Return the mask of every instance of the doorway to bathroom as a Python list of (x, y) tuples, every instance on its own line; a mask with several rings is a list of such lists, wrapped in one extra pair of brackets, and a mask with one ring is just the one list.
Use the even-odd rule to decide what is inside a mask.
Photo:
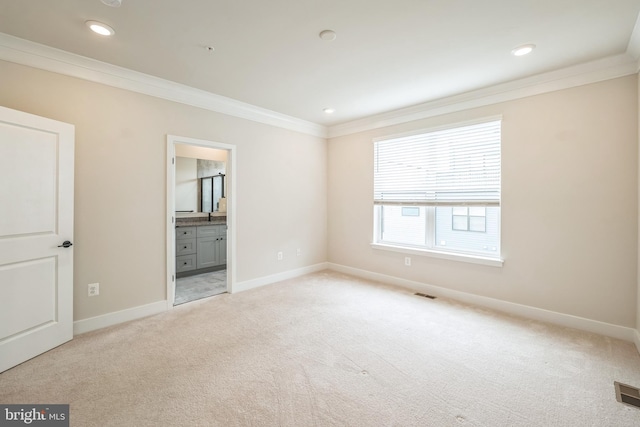
[(235, 224), (234, 194), (235, 146), (216, 142), (168, 135), (167, 143), (167, 302), (170, 307), (232, 291), (234, 282)]

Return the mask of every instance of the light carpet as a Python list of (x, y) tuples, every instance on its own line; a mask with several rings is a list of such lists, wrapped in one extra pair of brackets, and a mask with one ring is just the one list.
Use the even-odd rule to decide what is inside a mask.
[(169, 312), (78, 336), (72, 341), (0, 375), (0, 403), (70, 403), (71, 426), (603, 426), (640, 426), (640, 410), (616, 402), (613, 381), (640, 386), (640, 357), (632, 343), (506, 315), (440, 298), (432, 300), (414, 295), (410, 292), (327, 271), (236, 294), (227, 294), (179, 306)]

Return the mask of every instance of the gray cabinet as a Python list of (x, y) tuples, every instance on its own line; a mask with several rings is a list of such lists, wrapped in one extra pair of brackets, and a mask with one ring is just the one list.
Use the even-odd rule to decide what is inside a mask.
[(218, 249), (218, 259), (219, 265), (223, 265), (227, 263), (227, 246), (226, 229), (224, 233), (224, 235), (219, 236), (217, 251)]
[(208, 226), (197, 226), (197, 268), (208, 268), (222, 265), (226, 263), (226, 225), (212, 225)]
[(188, 255), (196, 253), (196, 238), (191, 239), (187, 239), (178, 241), (176, 241), (176, 256)]
[(206, 269), (212, 270), (225, 265), (227, 261), (226, 234), (226, 225), (201, 225), (203, 226), (185, 227), (176, 228), (176, 273), (189, 273), (184, 275), (196, 274), (201, 270), (206, 271)]
[(176, 273), (188, 272), (196, 269), (196, 227), (185, 227), (176, 229)]
[(196, 269), (196, 254), (188, 255), (180, 256), (176, 257), (176, 273), (181, 273), (191, 271)]
[(192, 227), (184, 227), (176, 228), (176, 241), (179, 240), (194, 238), (196, 237), (196, 227), (194, 226)]

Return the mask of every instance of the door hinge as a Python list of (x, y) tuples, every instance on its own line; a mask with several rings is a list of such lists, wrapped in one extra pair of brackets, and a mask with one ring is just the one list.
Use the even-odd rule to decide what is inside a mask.
[(172, 164), (175, 164), (175, 159), (173, 156), (172, 160)]
[(172, 215), (171, 221), (172, 219), (172, 225), (174, 222), (174, 218)]
[(172, 276), (172, 282), (176, 281), (175, 280), (175, 276), (173, 274)]

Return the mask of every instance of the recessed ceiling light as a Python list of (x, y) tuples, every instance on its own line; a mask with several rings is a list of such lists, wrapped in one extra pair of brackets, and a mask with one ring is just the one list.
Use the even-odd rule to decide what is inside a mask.
[(332, 30), (324, 30), (319, 33), (319, 36), (322, 40), (331, 41), (336, 39), (336, 33)]
[(331, 108), (324, 108), (323, 111), (327, 114), (331, 114), (335, 112), (335, 109)]
[(212, 46), (206, 46), (205, 49), (207, 52), (214, 52), (215, 50), (216, 49)]
[(511, 53), (515, 56), (521, 56), (526, 55), (530, 53), (534, 50), (536, 46), (533, 44), (526, 44), (513, 49)]
[(92, 31), (103, 36), (110, 36), (114, 34), (115, 34), (115, 32), (113, 28), (103, 23), (96, 21), (87, 21), (86, 24)]

